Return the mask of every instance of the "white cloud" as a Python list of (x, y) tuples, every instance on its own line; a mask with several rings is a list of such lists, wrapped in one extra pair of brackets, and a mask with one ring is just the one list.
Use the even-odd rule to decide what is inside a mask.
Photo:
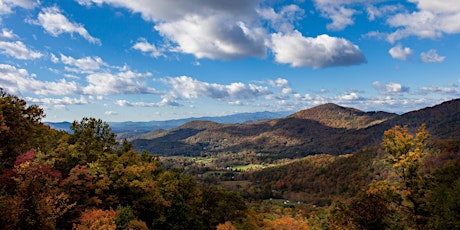
[(31, 60), (40, 58), (44, 55), (42, 53), (34, 51), (28, 48), (25, 44), (20, 41), (13, 42), (1, 41), (0, 42), (0, 49), (3, 50), (2, 53), (8, 55), (17, 59), (27, 60)]
[(71, 22), (63, 15), (58, 7), (54, 6), (54, 7), (43, 8), (41, 12), (38, 15), (37, 21), (31, 22), (40, 25), (49, 33), (54, 36), (58, 36), (63, 33), (68, 33), (72, 34), (76, 33), (83, 37), (91, 43), (96, 44), (101, 44), (100, 40), (91, 36), (85, 28), (80, 24)]
[(182, 106), (182, 105), (173, 100), (170, 99), (166, 97), (163, 97), (162, 101), (158, 102), (130, 102), (126, 100), (118, 100), (114, 103), (116, 104), (123, 107), (159, 107), (168, 106), (175, 107)]
[(0, 3), (0, 16), (8, 14), (10, 14), (13, 12), (13, 8), (18, 7), (24, 8), (27, 9), (33, 9), (37, 4), (38, 6), (39, 2), (38, 0), (1, 0)]
[(205, 82), (202, 82), (187, 76), (180, 76), (182, 77), (168, 78), (161, 79), (165, 84), (171, 86), (174, 91), (175, 92), (185, 98), (196, 98), (200, 96), (204, 96), (215, 99), (250, 99), (255, 98), (261, 96), (272, 94), (272, 93), (267, 87), (250, 84), (247, 85), (239, 82), (228, 84), (230, 85), (213, 84)]
[(126, 8), (135, 13), (140, 13), (145, 20), (152, 21), (160, 21), (164, 20), (169, 21), (180, 19), (187, 15), (206, 15), (213, 14), (217, 15), (219, 14), (232, 15), (239, 19), (253, 16), (255, 12), (254, 10), (261, 0), (220, 1), (198, 0), (193, 1), (185, 0), (177, 0), (173, 1), (169, 0), (152, 0), (148, 1), (142, 0), (132, 0), (128, 1), (124, 0), (77, 0), (81, 5), (90, 6), (94, 4), (100, 6), (104, 3), (117, 7), (121, 7)]
[(457, 97), (460, 95), (460, 86), (456, 85), (452, 85), (447, 87), (435, 86), (423, 87), (419, 88), (419, 93), (423, 95), (432, 94), (451, 95)]
[(33, 75), (29, 74), (27, 70), (23, 69), (18, 69), (13, 66), (5, 64), (0, 64), (0, 84), (4, 88), (9, 92), (15, 94), (20, 94), (23, 92), (32, 92), (38, 95), (65, 95), (74, 94), (79, 92), (79, 87), (77, 83), (73, 81), (69, 82), (64, 79), (59, 79), (61, 80), (51, 82), (43, 81), (36, 80)]
[(65, 108), (65, 106), (70, 105), (83, 105), (88, 104), (87, 100), (84, 96), (80, 96), (80, 98), (62, 97), (64, 98), (36, 98), (26, 97), (26, 100), (31, 103), (40, 105), (49, 106), (54, 106), (60, 108)]
[(308, 101), (313, 100), (313, 97), (309, 94), (302, 94), (296, 93), (295, 95), (294, 93), (294, 98), (297, 100)]
[(12, 39), (18, 36), (15, 34), (14, 33), (12, 30), (9, 30), (5, 28), (4, 29), (3, 27), (2, 32), (0, 35), (0, 39)]
[(294, 30), (294, 22), (303, 18), (305, 13), (303, 9), (296, 5), (292, 4), (291, 5), (287, 5), (281, 8), (280, 12), (275, 12), (274, 8), (261, 8), (257, 9), (257, 13), (264, 19), (270, 21), (271, 27), (280, 32), (290, 32)]
[(389, 54), (393, 57), (391, 58), (402, 60), (407, 60), (408, 57), (412, 55), (413, 55), (413, 50), (408, 47), (404, 47), (404, 49), (400, 44), (398, 45), (393, 47), (389, 50)]
[(444, 33), (451, 34), (460, 33), (460, 5), (457, 0), (409, 0), (417, 4), (418, 11), (401, 13), (394, 15), (387, 20), (388, 24), (399, 29), (392, 33), (387, 38), (391, 43), (409, 36), (416, 36), (422, 38), (429, 38), (433, 39), (441, 37)]
[(243, 58), (248, 56), (261, 57), (265, 56), (266, 51), (265, 44), (266, 33), (264, 29), (250, 26), (241, 21), (236, 21), (221, 15), (213, 15), (204, 17), (200, 15), (191, 15), (183, 18), (183, 19), (170, 22), (165, 22), (157, 24), (155, 28), (163, 36), (177, 44), (174, 50), (193, 55), (198, 58), (223, 59), (236, 59)]
[(364, 3), (369, 5), (373, 2), (376, 2), (376, 0), (338, 0), (340, 1), (334, 0), (314, 0), (315, 6), (321, 13), (322, 16), (333, 21), (327, 25), (327, 28), (331, 30), (343, 30), (348, 26), (354, 24), (353, 17), (356, 14), (360, 12), (352, 8), (355, 5), (362, 4)]
[(155, 46), (154, 44), (150, 44), (145, 38), (140, 38), (138, 42), (132, 47), (133, 49), (138, 50), (144, 53), (148, 53), (150, 56), (155, 57), (159, 57), (164, 55), (162, 51)]
[(398, 5), (385, 5), (378, 7), (379, 6), (369, 5), (366, 8), (366, 10), (368, 15), (368, 19), (371, 21), (373, 21), (377, 18), (383, 17), (390, 14), (394, 14), (396, 12), (405, 10), (404, 9), (404, 7), (400, 4), (396, 4)]
[(244, 102), (243, 102), (239, 100), (235, 100), (237, 101), (231, 101), (227, 103), (228, 105), (233, 106), (247, 106), (251, 104)]
[(17, 59), (27, 60), (31, 60), (40, 58), (44, 55), (42, 53), (29, 49), (23, 42), (19, 41), (7, 41), (18, 37), (12, 30), (9, 30), (5, 28), (3, 28), (1, 33), (0, 36), (0, 50), (3, 50), (2, 53)]
[(400, 94), (406, 92), (410, 91), (409, 87), (404, 86), (399, 83), (391, 82), (390, 82), (387, 84), (383, 84), (377, 81), (372, 83), (372, 84), (374, 87), (375, 88), (383, 94)]
[(281, 89), (281, 97), (285, 97), (287, 95), (292, 93), (293, 91), (290, 85), (288, 80), (283, 78), (278, 78), (275, 80), (269, 80), (268, 83), (272, 86), (276, 88)]
[(349, 93), (347, 93), (343, 95), (339, 96), (337, 96), (338, 100), (343, 101), (350, 101), (355, 100), (360, 98), (357, 93), (353, 92)]
[(427, 63), (442, 62), (444, 61), (446, 57), (444, 56), (439, 55), (435, 49), (430, 49), (430, 50), (425, 53), (426, 52), (422, 52), (420, 56), (421, 57), (421, 61)]
[(95, 4), (99, 6), (105, 3), (113, 6), (126, 8), (134, 13), (140, 13), (144, 20), (155, 22), (156, 24), (154, 28), (169, 41), (177, 45), (171, 51), (181, 52), (193, 55), (198, 58), (223, 59), (234, 59), (243, 58), (248, 56), (261, 57), (265, 55), (265, 47), (264, 45), (266, 33), (262, 28), (257, 27), (258, 20), (257, 15), (256, 8), (260, 2), (259, 0), (223, 1), (195, 0), (196, 1), (180, 0), (175, 1), (165, 0), (154, 0), (150, 1), (138, 0), (79, 0), (78, 2), (83, 5), (88, 6)]
[(63, 64), (67, 65), (66, 70), (77, 73), (92, 73), (95, 71), (99, 70), (104, 66), (108, 66), (108, 64), (104, 62), (101, 58), (97, 56), (91, 57), (86, 57), (77, 59), (70, 56), (66, 56), (62, 54), (60, 54), (60, 59), (53, 55), (51, 56), (51, 60), (55, 63), (56, 63), (60, 60)]
[(153, 88), (149, 87), (145, 81), (145, 77), (150, 76), (150, 73), (137, 73), (130, 70), (125, 70), (114, 74), (110, 73), (103, 72), (90, 74), (86, 78), (88, 85), (83, 88), (83, 93), (93, 95), (133, 94), (156, 94), (159, 92)]
[(335, 66), (345, 66), (365, 63), (366, 60), (359, 47), (347, 40), (342, 38), (330, 37), (328, 34), (320, 35), (315, 38), (309, 37), (304, 37), (299, 31), (295, 31), (289, 34), (276, 33), (272, 35), (272, 49), (274, 53), (276, 61), (280, 63), (290, 64), (293, 67), (309, 66), (315, 68), (323, 68)]
[(117, 115), (120, 113), (113, 111), (105, 111), (105, 115)]
[(438, 13), (447, 13), (451, 12), (456, 13), (460, 12), (460, 5), (457, 0), (411, 0), (409, 1), (417, 3), (418, 8), (423, 10), (427, 10)]

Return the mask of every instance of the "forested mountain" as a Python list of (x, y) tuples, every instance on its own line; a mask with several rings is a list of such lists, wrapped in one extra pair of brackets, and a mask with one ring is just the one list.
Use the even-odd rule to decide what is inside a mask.
[(196, 125), (196, 122), (188, 123), (174, 129), (143, 139), (136, 139), (131, 142), (137, 150), (145, 149), (160, 155), (179, 155), (196, 156), (204, 152), (221, 153), (252, 152), (270, 154), (272, 158), (297, 157), (320, 153), (325, 153), (336, 155), (352, 153), (361, 149), (371, 147), (380, 143), (384, 131), (396, 125), (407, 126), (413, 132), (415, 127), (426, 124), (428, 130), (435, 139), (455, 138), (460, 137), (460, 100), (456, 99), (434, 106), (400, 115), (382, 112), (363, 112), (356, 109), (342, 107), (332, 104), (321, 105), (307, 110), (301, 111), (284, 118), (257, 122), (248, 124), (228, 124)]
[(381, 123), (398, 115), (384, 112), (364, 112), (357, 109), (352, 108), (348, 108), (339, 106), (332, 103), (328, 103), (323, 105), (317, 106), (310, 109), (300, 111), (289, 116), (289, 118), (294, 118), (317, 121), (322, 124), (331, 127), (335, 128), (358, 129), (365, 128), (377, 124)]

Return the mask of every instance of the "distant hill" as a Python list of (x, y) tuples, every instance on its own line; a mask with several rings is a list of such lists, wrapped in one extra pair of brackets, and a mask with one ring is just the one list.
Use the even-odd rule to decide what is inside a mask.
[[(266, 111), (264, 112), (244, 113), (240, 113), (226, 116), (206, 117), (191, 118), (159, 121), (134, 122), (130, 121), (124, 122), (108, 122), (113, 132), (122, 137), (128, 137), (128, 139), (134, 137), (139, 134), (144, 134), (157, 129), (162, 130), (168, 130), (182, 125), (188, 122), (199, 120), (211, 121), (224, 124), (232, 124), (252, 122), (257, 121), (278, 118), (286, 116), (292, 113), (287, 111), (281, 112), (270, 112)], [(71, 122), (46, 122), (44, 123), (55, 129), (70, 132)]]
[(58, 130), (67, 131), (65, 132), (70, 132), (70, 126), (73, 124), (70, 122), (44, 122), (45, 124), (50, 126), (52, 128)]
[(162, 133), (158, 136), (153, 136), (149, 138), (137, 139), (130, 142), (139, 150), (146, 150), (161, 155), (199, 155), (203, 153), (224, 153), (253, 152), (272, 158), (298, 157), (320, 153), (325, 153), (336, 155), (351, 153), (366, 148), (372, 147), (381, 143), (384, 131), (396, 125), (407, 126), (413, 131), (422, 124), (426, 124), (427, 130), (434, 139), (460, 138), (460, 100), (456, 99), (434, 106), (400, 115), (382, 112), (363, 112), (356, 109), (342, 107), (332, 104), (327, 104), (298, 112), (284, 118), (268, 120), (246, 124), (233, 124), (187, 123), (181, 126)]

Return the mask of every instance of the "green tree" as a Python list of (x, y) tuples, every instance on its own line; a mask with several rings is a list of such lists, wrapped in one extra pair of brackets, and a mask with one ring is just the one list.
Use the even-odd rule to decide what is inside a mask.
[(73, 157), (82, 165), (87, 162), (93, 162), (97, 160), (104, 153), (113, 153), (115, 148), (118, 144), (116, 140), (116, 136), (111, 130), (108, 124), (99, 119), (84, 117), (80, 122), (74, 121), (70, 128), (73, 132), (69, 139), (69, 143), (76, 146), (78, 155)]
[(203, 213), (200, 214), (201, 218), (203, 218), (203, 222), (206, 229), (214, 229), (217, 225), (225, 223), (227, 221), (239, 221), (247, 216), (247, 206), (242, 197), (235, 193), (220, 187), (209, 187), (203, 189), (202, 194), (202, 207)]
[(453, 161), (448, 163), (442, 168), (437, 170), (433, 173), (434, 181), (434, 186), (430, 195), (429, 204), (430, 216), (428, 224), (428, 229), (460, 229), (460, 158), (458, 158)]

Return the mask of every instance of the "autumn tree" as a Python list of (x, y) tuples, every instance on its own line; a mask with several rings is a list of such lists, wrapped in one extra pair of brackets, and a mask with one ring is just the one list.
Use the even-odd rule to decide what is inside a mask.
[(418, 130), (415, 137), (409, 133), (407, 127), (396, 126), (389, 130), (385, 131), (384, 136), (383, 144), (388, 154), (388, 162), (392, 164), (399, 178), (399, 187), (403, 200), (403, 206), (407, 208), (409, 216), (408, 223), (419, 227), (423, 225), (425, 221), (426, 211), (426, 200), (425, 198), (426, 192), (425, 180), (420, 171), (426, 151), (425, 150), (425, 143), (430, 135), (425, 131), (425, 127), (423, 124)]
[(2, 194), (0, 198), (0, 211), (2, 214), (0, 217), (0, 225), (8, 229), (54, 229), (58, 220), (75, 205), (70, 200), (70, 196), (59, 188), (58, 185), (62, 175), (51, 167), (36, 161), (35, 156), (35, 151), (31, 150), (17, 157), (13, 168), (4, 170), (1, 176)]
[(38, 127), (43, 125), (40, 120), (44, 117), (43, 111), (39, 106), (35, 105), (28, 106), (25, 100), (21, 99), (17, 96), (6, 93), (1, 87), (0, 90), (0, 170), (7, 168), (12, 167), (14, 161), (17, 156), (33, 148), (40, 148), (36, 145), (36, 141), (43, 136), (40, 132), (46, 130), (39, 130)]

